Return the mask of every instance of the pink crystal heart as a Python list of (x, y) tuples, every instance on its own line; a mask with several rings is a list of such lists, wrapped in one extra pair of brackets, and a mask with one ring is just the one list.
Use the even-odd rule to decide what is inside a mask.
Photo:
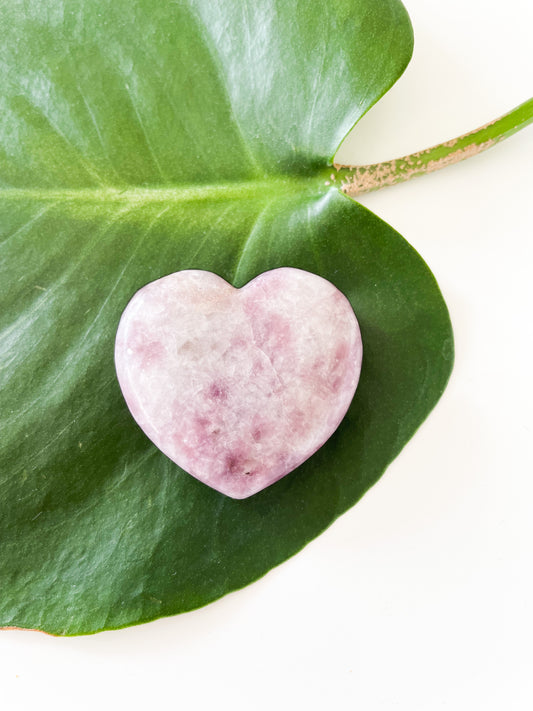
[(119, 382), (130, 412), (145, 433), (171, 460), (204, 483), (233, 498), (245, 498), (265, 488), (296, 468), (321, 447), (341, 423), (355, 392), (361, 368), (362, 344), (357, 320), (347, 298), (327, 280), (296, 268), (280, 268), (261, 274), (239, 290), (211, 272), (192, 270), (177, 272), (153, 282), (139, 290), (127, 305), (118, 327), (114, 358)]

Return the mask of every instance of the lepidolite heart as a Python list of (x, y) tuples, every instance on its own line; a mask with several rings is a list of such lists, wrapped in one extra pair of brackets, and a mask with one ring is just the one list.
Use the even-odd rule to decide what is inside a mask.
[(285, 476), (313, 454), (332, 435), (344, 416), (357, 387), (362, 359), (362, 344), (357, 320), (347, 298), (326, 279), (295, 268), (283, 268), (263, 273), (239, 290), (211, 272), (191, 270), (174, 273), (142, 287), (134, 296), (122, 315), (116, 338), (115, 361), (120, 386), (131, 413), (148, 437), (173, 461), (202, 482), (233, 498), (246, 498)]

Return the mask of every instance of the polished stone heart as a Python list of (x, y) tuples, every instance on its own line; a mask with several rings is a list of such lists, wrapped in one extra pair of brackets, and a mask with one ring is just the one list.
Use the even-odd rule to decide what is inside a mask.
[(292, 471), (321, 447), (339, 425), (350, 404), (358, 383), (362, 357), (362, 344), (356, 317), (346, 297), (327, 280), (299, 269), (285, 268), (264, 272), (239, 290), (211, 272), (192, 270), (177, 272), (146, 285), (135, 294), (122, 315), (116, 338), (115, 361), (120, 386), (131, 413), (146, 435), (173, 461), (202, 482), (233, 498), (244, 498), (258, 492)]

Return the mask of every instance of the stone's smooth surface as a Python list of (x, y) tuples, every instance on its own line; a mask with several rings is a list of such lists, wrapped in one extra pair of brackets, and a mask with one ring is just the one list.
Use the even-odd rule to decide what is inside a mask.
[(135, 294), (122, 315), (116, 338), (115, 359), (119, 382), (131, 414), (150, 439), (174, 462), (201, 481), (228, 496), (238, 499), (248, 497), (280, 479), (312, 455), (338, 427), (350, 404), (359, 380), (363, 348), (357, 321), (347, 298), (326, 279), (295, 268), (283, 268), (263, 273), (239, 290), (211, 272), (192, 270), (178, 272), (146, 285)]

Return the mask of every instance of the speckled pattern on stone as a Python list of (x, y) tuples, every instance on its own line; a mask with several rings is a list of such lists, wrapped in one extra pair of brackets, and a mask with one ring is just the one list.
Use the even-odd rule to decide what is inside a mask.
[(131, 413), (146, 435), (174, 462), (202, 482), (231, 497), (241, 499), (262, 490), (299, 466), (329, 438), (343, 419), (357, 387), (362, 362), (362, 344), (356, 317), (346, 297), (326, 279), (298, 269), (282, 268), (263, 273), (238, 290), (211, 272), (192, 270), (177, 272), (146, 285), (135, 294), (122, 315), (116, 338), (115, 361), (119, 382)]

